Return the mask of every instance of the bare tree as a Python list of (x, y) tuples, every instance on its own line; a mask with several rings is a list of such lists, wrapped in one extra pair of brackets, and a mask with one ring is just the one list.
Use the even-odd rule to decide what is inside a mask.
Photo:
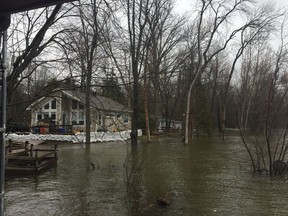
[[(287, 165), (284, 161), (288, 148), (286, 144), (287, 140), (287, 97), (288, 91), (286, 66), (287, 68), (287, 34), (284, 30), (284, 24), (282, 24), (280, 32), (280, 45), (278, 51), (274, 52), (272, 48), (268, 46), (268, 39), (261, 42), (259, 46), (252, 46), (249, 50), (249, 56), (248, 60), (244, 61), (242, 66), (243, 70), (243, 81), (239, 92), (240, 96), (250, 91), (246, 103), (242, 96), (239, 103), (244, 103), (245, 105), (239, 107), (239, 126), (243, 142), (251, 160), (252, 165), (254, 172), (260, 172), (265, 171), (268, 175), (281, 174), (285, 169)], [(253, 132), (252, 136), (249, 132)]]
[[(68, 16), (71, 7), (61, 9), (62, 5), (57, 5), (53, 8), (47, 8), (34, 11), (24, 12), (17, 15), (12, 19), (11, 30), (9, 38), (9, 44), (11, 44), (8, 51), (12, 54), (11, 59), (11, 63), (12, 67), (7, 78), (8, 85), (7, 87), (8, 103), (11, 101), (13, 92), (22, 81), (30, 76), (34, 72), (37, 67), (48, 63), (48, 60), (40, 61), (35, 61), (35, 59), (49, 49), (56, 41), (59, 35), (65, 32), (65, 29), (56, 27), (56, 23)], [(34, 60), (34, 62), (33, 67), (28, 68)], [(50, 62), (56, 61), (50, 59)]]
[(139, 124), (139, 113), (140, 107), (139, 103), (140, 99), (139, 92), (140, 94), (140, 89), (141, 75), (143, 72), (144, 61), (147, 47), (149, 41), (147, 37), (148, 25), (148, 16), (151, 3), (149, 0), (126, 0), (120, 2), (120, 12), (126, 20), (125, 25), (115, 16), (112, 24), (115, 28), (114, 31), (107, 32), (106, 37), (106, 53), (112, 60), (120, 74), (123, 84), (127, 84), (126, 89), (131, 99), (132, 115), (131, 138), (131, 145), (137, 145), (138, 130)]
[(139, 116), (139, 92), (140, 74), (142, 70), (143, 63), (145, 50), (147, 47), (147, 37), (145, 36), (145, 32), (147, 28), (149, 10), (151, 5), (149, 0), (126, 0), (124, 4), (126, 12), (126, 16), (128, 25), (129, 45), (129, 50), (131, 61), (131, 69), (133, 77), (133, 84), (132, 109), (133, 111), (132, 118), (131, 145), (137, 145), (138, 128), (139, 122), (138, 124)]
[(154, 112), (156, 127), (158, 130), (159, 118), (162, 113), (160, 109), (162, 104), (162, 110), (164, 110), (164, 116), (166, 120), (166, 127), (169, 127), (169, 109), (175, 107), (176, 102), (171, 108), (169, 103), (171, 98), (171, 93), (169, 88), (175, 76), (175, 73), (178, 72), (180, 66), (179, 61), (179, 55), (177, 54), (181, 40), (183, 39), (183, 27), (185, 22), (185, 18), (180, 18), (172, 14), (173, 4), (171, 0), (163, 0), (159, 1), (153, 1), (152, 7), (150, 10), (150, 14), (148, 21), (150, 29), (149, 33), (150, 41), (148, 50), (149, 54), (148, 56), (149, 68), (149, 77), (153, 86), (154, 92)]
[(78, 18), (74, 18), (69, 25), (70, 30), (67, 32), (67, 36), (61, 41), (63, 50), (67, 58), (69, 66), (70, 72), (76, 80), (76, 70), (81, 70), (80, 79), (80, 84), (81, 90), (85, 92), (85, 120), (86, 126), (85, 130), (86, 134), (86, 144), (90, 144), (91, 120), (91, 89), (93, 85), (93, 79), (99, 68), (103, 56), (102, 41), (104, 30), (106, 26), (106, 23), (110, 16), (110, 9), (107, 1), (86, 0), (88, 1), (82, 1), (77, 7), (76, 13)]
[[(112, 58), (120, 74), (123, 83), (132, 84), (130, 88), (126, 89), (130, 92), (132, 109), (133, 109), (132, 122), (132, 130), (131, 137), (132, 144), (136, 144), (137, 135), (136, 135), (139, 124), (139, 115), (140, 109), (139, 100), (141, 96), (140, 87), (143, 84), (142, 79), (144, 76), (144, 96), (147, 100), (148, 94), (148, 89), (157, 96), (163, 87), (167, 83), (163, 83), (162, 88), (159, 82), (159, 76), (172, 76), (172, 72), (176, 70), (177, 66), (172, 66), (175, 61), (175, 48), (181, 37), (181, 27), (184, 21), (181, 19), (173, 19), (172, 12), (172, 4), (170, 0), (156, 1), (127, 1), (121, 5), (127, 20), (128, 25), (121, 28), (117, 27), (117, 34), (122, 36), (122, 47), (117, 46), (111, 37), (108, 43), (110, 46), (107, 51), (108, 55)], [(149, 120), (148, 107), (149, 102), (144, 100), (145, 103), (147, 132), (150, 132), (148, 120)], [(119, 48), (123, 53), (119, 59), (119, 54)], [(151, 91), (152, 86), (149, 84), (152, 83), (155, 91)], [(116, 39), (119, 45), (119, 38)], [(156, 100), (155, 104), (159, 103)], [(156, 114), (159, 116), (159, 112)]]
[[(270, 12), (267, 7), (264, 7), (255, 13), (251, 15), (250, 6), (253, 2), (249, 0), (238, 0), (233, 2), (229, 1), (208, 1), (202, 0), (200, 3), (200, 10), (199, 10), (196, 22), (197, 30), (195, 37), (197, 42), (193, 44), (193, 50), (196, 45), (196, 52), (193, 64), (193, 77), (190, 83), (187, 97), (185, 129), (185, 143), (189, 143), (189, 132), (191, 133), (192, 129), (189, 130), (190, 111), (192, 90), (196, 81), (203, 73), (207, 68), (207, 66), (215, 56), (227, 48), (238, 34), (240, 38), (240, 45), (233, 61), (225, 91), (226, 92), (229, 87), (232, 76), (233, 75), (236, 63), (242, 54), (246, 46), (250, 43), (262, 32), (267, 32), (272, 22), (277, 16)], [(239, 13), (249, 15), (246, 22), (239, 27), (230, 26), (226, 36), (226, 37), (218, 33), (223, 29), (225, 24), (229, 24), (230, 19)], [(224, 125), (226, 109), (225, 107), (226, 93), (224, 93), (223, 115), (222, 123)], [(246, 32), (252, 29), (254, 33), (247, 36)], [(217, 47), (214, 43), (218, 43)]]

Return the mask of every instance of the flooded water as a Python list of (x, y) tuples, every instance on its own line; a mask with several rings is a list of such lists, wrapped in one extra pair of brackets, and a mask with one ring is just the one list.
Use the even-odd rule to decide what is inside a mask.
[[(59, 148), (59, 159), (57, 168), (51, 170), (36, 177), (11, 179), (7, 180), (5, 187), (5, 216), (71, 215), (87, 216), (166, 215), (170, 216), (179, 215), (230, 215), (288, 215), (288, 177), (271, 177), (264, 175), (252, 175), (246, 153), (241, 144), (239, 138), (231, 136), (224, 141), (217, 137), (195, 139), (192, 145), (183, 145), (180, 137), (171, 137), (161, 138), (149, 144), (141, 142), (137, 149), (131, 150), (129, 144), (124, 142), (91, 144), (90, 150), (84, 149), (79, 145), (63, 146)], [(171, 204), (164, 207), (159, 206), (156, 201), (158, 197)]]

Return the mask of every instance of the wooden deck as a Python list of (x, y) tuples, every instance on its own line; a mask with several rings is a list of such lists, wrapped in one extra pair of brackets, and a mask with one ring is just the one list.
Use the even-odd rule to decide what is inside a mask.
[(57, 152), (57, 144), (52, 148), (48, 148), (48, 146), (42, 146), (38, 145), (30, 144), (29, 142), (21, 143), (13, 143), (10, 141), (8, 146), (6, 146), (5, 167), (5, 177), (12, 177), (29, 176), (38, 174), (48, 169), (56, 166), (58, 161)]

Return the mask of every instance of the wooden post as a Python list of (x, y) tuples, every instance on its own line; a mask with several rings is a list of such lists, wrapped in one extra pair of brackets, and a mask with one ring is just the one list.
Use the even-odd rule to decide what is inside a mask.
[(8, 147), (6, 148), (5, 149), (5, 165), (8, 164), (8, 159), (9, 151)]
[(30, 157), (33, 157), (33, 144), (31, 144), (30, 147)]
[(54, 154), (54, 158), (57, 158), (57, 144), (55, 144), (54, 147), (54, 152), (55, 150)]
[(35, 154), (36, 160), (36, 164), (35, 165), (37, 169), (38, 167), (38, 163), (39, 165), (38, 161), (39, 162), (38, 156), (39, 152), (37, 148)]
[(9, 152), (12, 152), (12, 145), (13, 143), (11, 139), (9, 139), (9, 147), (8, 145)]
[(28, 155), (28, 151), (29, 151), (28, 147), (29, 143), (28, 141), (25, 141), (25, 154), (24, 152), (25, 156)]

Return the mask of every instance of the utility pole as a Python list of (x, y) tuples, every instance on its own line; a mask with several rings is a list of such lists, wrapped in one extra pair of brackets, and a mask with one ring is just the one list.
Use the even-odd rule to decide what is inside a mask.
[(7, 28), (9, 27), (10, 23), (10, 15), (5, 15), (7, 16), (1, 16), (0, 19), (0, 46), (1, 50), (0, 57), (0, 98), (0, 149), (0, 194), (1, 198), (0, 203), (0, 216), (4, 216), (4, 194), (5, 174), (5, 143), (6, 121), (6, 107), (7, 89), (7, 85), (6, 80), (7, 76), (6, 72), (7, 58)]

